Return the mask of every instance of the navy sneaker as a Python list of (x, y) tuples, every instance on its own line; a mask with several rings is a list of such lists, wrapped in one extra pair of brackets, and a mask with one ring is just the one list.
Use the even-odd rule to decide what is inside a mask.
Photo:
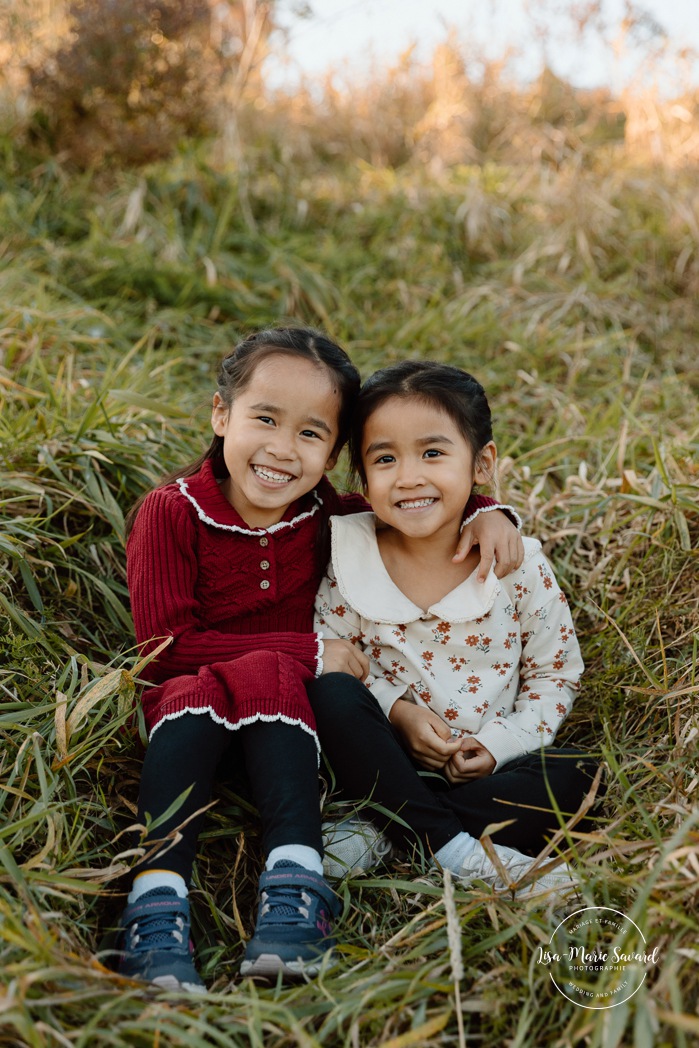
[(168, 990), (183, 990), (194, 993), (205, 993), (206, 989), (193, 964), (192, 957), (193, 949), (190, 939), (190, 921), (188, 900), (179, 896), (172, 887), (156, 887), (146, 892), (124, 909), (120, 921), (118, 973), (126, 977), (151, 983)]
[(288, 860), (280, 860), (260, 877), (260, 895), (258, 916), (254, 935), (247, 945), (240, 971), (243, 976), (273, 980), (281, 973), (286, 979), (296, 979), (306, 976), (314, 976), (319, 972), (324, 956), (332, 950), (335, 944), (332, 934), (332, 921), (339, 913), (340, 903), (324, 877)]

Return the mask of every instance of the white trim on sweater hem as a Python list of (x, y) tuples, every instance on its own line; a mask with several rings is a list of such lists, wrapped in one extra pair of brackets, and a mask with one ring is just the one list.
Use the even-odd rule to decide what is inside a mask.
[(324, 639), (322, 633), (318, 632), (316, 634), (317, 641), (316, 662), (316, 668), (315, 677), (318, 678), (323, 674), (324, 668), (323, 656), (324, 652)]
[(318, 766), (320, 766), (320, 744), (316, 733), (300, 719), (288, 717), (282, 714), (271, 715), (259, 713), (233, 723), (216, 713), (212, 707), (186, 707), (174, 713), (165, 714), (154, 726), (148, 736), (149, 743), (158, 728), (166, 721), (177, 719), (187, 713), (196, 715), (209, 714), (214, 722), (222, 725), (231, 731), (235, 731), (244, 726), (260, 721), (269, 723), (280, 720), (292, 726), (297, 726), (313, 737), (318, 753)]

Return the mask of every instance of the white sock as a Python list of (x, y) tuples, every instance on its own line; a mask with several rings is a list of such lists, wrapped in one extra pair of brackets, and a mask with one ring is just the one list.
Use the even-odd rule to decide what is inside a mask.
[(455, 875), (459, 875), (466, 857), (471, 854), (479, 842), (466, 832), (461, 832), (436, 852), (434, 858), (443, 869), (448, 869)]
[(174, 889), (179, 897), (185, 898), (188, 894), (188, 889), (184, 880), (179, 874), (165, 870), (152, 870), (137, 875), (134, 879), (131, 891), (127, 900), (129, 904), (133, 903), (146, 892), (157, 887), (169, 887)]
[(269, 871), (279, 860), (288, 860), (297, 863), (306, 869), (321, 875), (323, 872), (322, 859), (319, 853), (311, 847), (297, 844), (290, 844), (273, 848), (267, 858), (265, 869)]

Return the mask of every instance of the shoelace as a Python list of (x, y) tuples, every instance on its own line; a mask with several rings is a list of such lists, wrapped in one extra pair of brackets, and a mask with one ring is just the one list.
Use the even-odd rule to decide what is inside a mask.
[(180, 913), (175, 911), (168, 913), (162, 911), (156, 914), (148, 915), (140, 918), (129, 927), (129, 945), (132, 950), (141, 951), (157, 949), (181, 949), (184, 944), (184, 920)]
[(387, 855), (392, 852), (393, 848), (392, 842), (385, 836), (378, 833), (376, 838), (371, 846), (372, 855), (379, 860), (383, 858)]
[(260, 915), (265, 916), (270, 913), (275, 921), (281, 924), (289, 924), (300, 923), (309, 919), (309, 908), (312, 900), (307, 893), (291, 886), (286, 887), (278, 886), (262, 892)]

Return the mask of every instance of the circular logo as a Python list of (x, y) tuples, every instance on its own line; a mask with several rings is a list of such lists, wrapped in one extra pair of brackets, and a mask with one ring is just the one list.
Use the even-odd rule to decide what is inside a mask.
[(608, 1009), (623, 1003), (636, 993), (646, 978), (649, 969), (659, 962), (659, 948), (650, 949), (642, 932), (632, 920), (620, 911), (604, 906), (584, 907), (567, 916), (554, 930), (547, 947), (538, 946), (535, 962), (547, 968), (552, 982), (561, 994), (576, 1005), (593, 1010)]

